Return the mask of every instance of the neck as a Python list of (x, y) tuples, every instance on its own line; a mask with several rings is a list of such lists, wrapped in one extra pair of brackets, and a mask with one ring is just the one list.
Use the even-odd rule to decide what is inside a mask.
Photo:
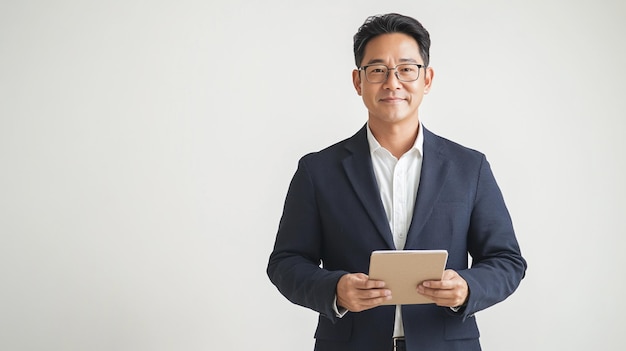
[(371, 118), (368, 123), (372, 133), (381, 146), (388, 150), (392, 155), (398, 159), (405, 153), (413, 147), (419, 131), (419, 120), (417, 119), (390, 124), (384, 123), (378, 123)]

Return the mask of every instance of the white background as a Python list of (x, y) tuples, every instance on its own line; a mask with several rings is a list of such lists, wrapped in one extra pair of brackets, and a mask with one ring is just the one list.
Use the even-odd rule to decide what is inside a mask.
[(625, 93), (626, 71), (626, 5), (621, 1), (399, 1), (393, 5), (376, 1), (345, 2), (333, 1), (143, 1), (1, 0), (0, 5), (0, 350), (312, 350), (316, 313), (289, 303), (267, 279), (265, 272), (287, 188), (300, 156), (353, 135), (366, 121), (366, 111), (351, 84), (352, 36), (368, 15), (395, 11), (418, 18), (432, 34), (431, 63), (435, 70), (434, 87), (421, 108), (421, 119), (430, 130), (487, 154), (511, 212), (529, 270), (518, 291), (504, 302), (477, 314), (484, 350), (623, 350), (626, 188)]

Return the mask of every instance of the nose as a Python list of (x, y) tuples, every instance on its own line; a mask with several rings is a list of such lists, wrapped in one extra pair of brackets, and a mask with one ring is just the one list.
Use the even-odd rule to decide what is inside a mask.
[(389, 70), (388, 73), (386, 81), (383, 83), (383, 87), (387, 89), (394, 89), (392, 90), (398, 89), (402, 86), (400, 81), (397, 76), (397, 72), (395, 68)]

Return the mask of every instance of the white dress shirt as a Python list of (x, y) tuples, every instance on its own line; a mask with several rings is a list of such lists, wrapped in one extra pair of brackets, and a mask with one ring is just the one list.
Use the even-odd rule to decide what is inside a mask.
[[(423, 136), (421, 122), (416, 139), (412, 148), (397, 159), (387, 150), (380, 145), (373, 135), (368, 124), (367, 129), (367, 135), (373, 167), (381, 198), (392, 234), (396, 250), (403, 250), (414, 210), (421, 172), (423, 156)], [(404, 336), (404, 332), (400, 308), (399, 304), (396, 308), (396, 315), (394, 329), (394, 337)]]

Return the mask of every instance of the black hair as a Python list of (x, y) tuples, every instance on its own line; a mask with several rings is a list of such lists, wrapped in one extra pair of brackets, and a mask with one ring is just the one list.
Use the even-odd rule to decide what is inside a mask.
[(357, 67), (360, 67), (364, 56), (366, 46), (369, 41), (378, 35), (390, 33), (404, 33), (414, 38), (418, 45), (425, 66), (428, 67), (429, 61), (430, 37), (429, 32), (414, 18), (394, 13), (389, 14), (369, 16), (353, 37), (355, 62)]

